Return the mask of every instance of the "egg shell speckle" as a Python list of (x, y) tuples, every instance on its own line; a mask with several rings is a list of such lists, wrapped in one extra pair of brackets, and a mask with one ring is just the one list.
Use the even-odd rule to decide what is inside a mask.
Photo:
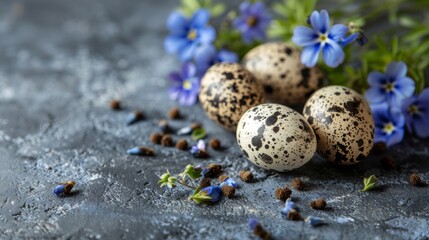
[(288, 105), (295, 105), (304, 104), (313, 92), (324, 86), (325, 79), (322, 73), (318, 67), (308, 68), (301, 63), (301, 51), (291, 45), (284, 43), (265, 43), (249, 51), (243, 59), (243, 66), (249, 70), (263, 86), (267, 100), (277, 103)]
[(374, 139), (374, 122), (369, 105), (361, 95), (351, 89), (341, 86), (329, 86), (316, 91), (307, 102), (304, 107), (304, 116), (313, 129), (316, 135), (318, 144), (317, 151), (321, 156), (330, 161), (338, 164), (347, 165), (355, 164), (367, 157), (373, 145)]
[(201, 80), (201, 85), (199, 97), (202, 107), (210, 118), (228, 130), (235, 131), (238, 123), (242, 115), (250, 108), (264, 102), (264, 93), (261, 85), (258, 84), (252, 74), (240, 65), (235, 63), (218, 63), (209, 68)]
[(300, 167), (309, 161), (315, 153), (317, 145), (315, 134), (303, 116), (291, 108), (278, 104), (270, 103), (259, 105), (248, 110), (241, 119), (238, 125), (236, 134), (239, 146), (245, 156), (253, 163), (263, 168), (283, 172), (292, 170)]

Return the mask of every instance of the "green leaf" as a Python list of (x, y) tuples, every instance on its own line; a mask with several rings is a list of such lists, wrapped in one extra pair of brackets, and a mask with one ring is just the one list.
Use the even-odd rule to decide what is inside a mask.
[(364, 187), (361, 191), (360, 189), (361, 192), (365, 192), (372, 189), (376, 186), (378, 180), (375, 175), (371, 175), (369, 178), (364, 178), (363, 183), (364, 183)]
[(192, 135), (191, 135), (193, 140), (198, 140), (202, 139), (206, 137), (206, 132), (204, 128), (197, 128), (192, 131)]

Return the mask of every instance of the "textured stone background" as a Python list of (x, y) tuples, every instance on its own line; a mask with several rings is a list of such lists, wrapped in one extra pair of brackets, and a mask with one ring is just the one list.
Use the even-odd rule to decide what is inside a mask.
[[(236, 144), (234, 134), (224, 131), (206, 118), (199, 106), (181, 109), (186, 118), (171, 122), (176, 129), (197, 120), (201, 121), (208, 130), (210, 137), (218, 137), (226, 148), (220, 152), (210, 152), (212, 157), (207, 160), (195, 159), (185, 152), (153, 145), (147, 140), (157, 123), (175, 103), (167, 99), (165, 75), (177, 66), (176, 60), (163, 53), (162, 40), (166, 33), (164, 26), (166, 17), (177, 1), (56, 0), (20, 1), (2, 0), (0, 4), (0, 234), (2, 239), (17, 238), (57, 238), (72, 239), (91, 238), (114, 239), (252, 239), (246, 225), (248, 217), (257, 217), (276, 239), (429, 239), (429, 222), (428, 187), (412, 187), (407, 182), (410, 172), (421, 172), (424, 179), (429, 180), (428, 141), (418, 141), (410, 137), (401, 145), (387, 153), (399, 161), (400, 171), (387, 171), (382, 168), (378, 157), (372, 156), (361, 164), (349, 168), (334, 166), (316, 156), (302, 168), (286, 174), (278, 174), (257, 169), (244, 159)], [(235, 199), (225, 199), (212, 206), (200, 206), (186, 200), (189, 192), (180, 188), (174, 192), (159, 188), (157, 184), (158, 176), (168, 168), (172, 172), (179, 172), (188, 164), (205, 164), (212, 162), (221, 163), (226, 169), (226, 173), (235, 177), (240, 169), (248, 166), (257, 174), (257, 181), (250, 184), (242, 183)], [(296, 176), (302, 177), (307, 183), (306, 191), (292, 193), (304, 216), (311, 214), (326, 218), (328, 225), (314, 229), (301, 222), (286, 221), (280, 217), (281, 202), (276, 201), (273, 196), (274, 189), (287, 183)], [(50, 193), (56, 182), (71, 179), (77, 182), (74, 193), (67, 197), (59, 199)], [(126, 149), (140, 145), (152, 146), (157, 152), (156, 157), (134, 157), (125, 155)], [(375, 191), (360, 193), (363, 177), (371, 174), (379, 175), (381, 187)], [(144, 122), (128, 127), (124, 123), (127, 113), (140, 108), (147, 116)], [(322, 211), (310, 210), (308, 201), (323, 196), (328, 202), (329, 209)], [(115, 112), (108, 109), (107, 104), (111, 98), (120, 98), (126, 107), (123, 111)]]

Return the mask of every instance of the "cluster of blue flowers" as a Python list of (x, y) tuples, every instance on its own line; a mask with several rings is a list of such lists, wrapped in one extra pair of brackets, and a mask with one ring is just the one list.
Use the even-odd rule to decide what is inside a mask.
[(387, 146), (391, 146), (402, 141), (404, 134), (404, 128), (406, 125), (409, 132), (421, 138), (429, 137), (429, 88), (425, 89), (419, 96), (413, 96), (415, 89), (415, 83), (411, 78), (407, 77), (407, 67), (405, 63), (401, 62), (392, 62), (388, 65), (385, 73), (374, 71), (369, 74), (367, 79), (370, 87), (365, 94), (365, 96), (371, 105), (376, 128), (375, 133), (375, 142), (384, 142)]
[[(182, 63), (181, 71), (171, 73), (169, 77), (171, 84), (169, 91), (170, 98), (179, 102), (179, 104), (187, 106), (192, 105), (197, 101), (200, 85), (200, 80), (208, 68), (216, 63), (223, 62), (235, 62), (239, 61), (237, 53), (223, 49), (217, 49), (214, 45), (216, 38), (216, 31), (214, 27), (209, 25), (210, 17), (209, 11), (205, 9), (198, 9), (189, 19), (178, 12), (171, 13), (167, 21), (167, 27), (170, 33), (164, 41), (164, 47), (167, 53), (171, 54), (175, 54)], [(265, 31), (269, 24), (270, 19), (266, 13), (264, 4), (260, 2), (253, 4), (245, 2), (240, 5), (240, 14), (232, 23), (236, 30), (241, 33), (242, 38), (245, 43), (250, 43), (256, 40), (264, 40), (266, 36)]]

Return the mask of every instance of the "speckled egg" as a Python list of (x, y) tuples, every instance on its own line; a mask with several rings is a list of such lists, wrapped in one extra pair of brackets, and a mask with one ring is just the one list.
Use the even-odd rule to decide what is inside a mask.
[(235, 63), (218, 63), (209, 68), (206, 72), (201, 81), (201, 86), (199, 95), (199, 99), (203, 108), (207, 114), (209, 118), (216, 122), (228, 130), (235, 131), (238, 123), (245, 111), (252, 107), (264, 102), (264, 93), (261, 85), (258, 84), (252, 74), (240, 65)]
[(267, 100), (277, 103), (288, 105), (297, 105), (304, 104), (313, 92), (323, 86), (325, 81), (322, 73), (317, 67), (309, 68), (305, 66), (301, 63), (301, 51), (290, 45), (285, 43), (265, 43), (249, 51), (243, 59), (242, 63), (244, 67), (250, 71), (263, 86)]
[(317, 145), (315, 135), (312, 129), (303, 116), (291, 108), (279, 104), (269, 103), (259, 105), (248, 110), (241, 118), (238, 125), (236, 135), (239, 146), (245, 156), (253, 163), (263, 168), (283, 172), (292, 170), (300, 167), (309, 161), (315, 153)]
[(341, 86), (328, 86), (317, 91), (309, 98), (304, 107), (304, 116), (313, 129), (316, 135), (318, 144), (317, 151), (321, 156), (334, 163), (345, 165), (355, 164), (367, 157), (372, 147), (374, 140), (374, 122), (369, 105), (361, 95), (351, 89)]

